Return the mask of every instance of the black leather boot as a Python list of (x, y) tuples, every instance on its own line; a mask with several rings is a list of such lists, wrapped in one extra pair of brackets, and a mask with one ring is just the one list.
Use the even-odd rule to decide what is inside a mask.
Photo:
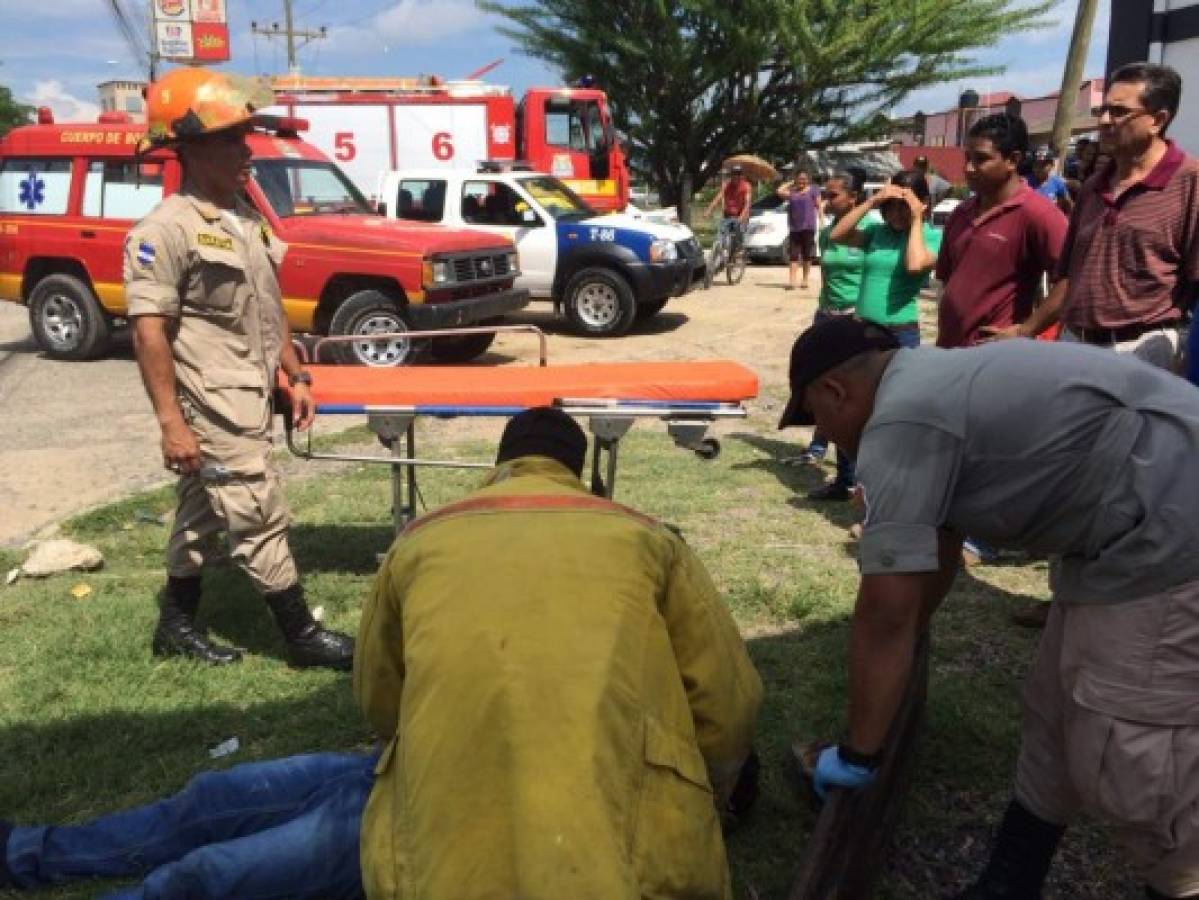
[(289, 662), (297, 668), (327, 667), (343, 671), (351, 671), (353, 662), (354, 640), (350, 636), (324, 628), (313, 618), (306, 605), (302, 586), (298, 583), (282, 591), (265, 594), (264, 597), (283, 635), (287, 645)]
[(1066, 827), (1043, 821), (1014, 800), (1008, 806), (993, 846), (989, 863), (980, 878), (973, 886), (957, 896), (955, 900), (1040, 900), (1043, 886), (1054, 854)]
[(242, 655), (238, 650), (210, 641), (205, 633), (195, 627), (195, 617), (201, 596), (201, 576), (177, 577), (168, 577), (168, 584), (162, 595), (159, 620), (152, 641), (153, 656), (182, 656), (196, 659), (211, 665), (226, 665), (239, 661)]

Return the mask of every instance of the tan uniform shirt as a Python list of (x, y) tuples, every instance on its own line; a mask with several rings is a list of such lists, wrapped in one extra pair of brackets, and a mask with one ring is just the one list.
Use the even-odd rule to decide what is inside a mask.
[(236, 474), (258, 474), (264, 470), (271, 432), (269, 403), (284, 333), (284, 315), (276, 272), (286, 249), (254, 211), (241, 205), (232, 213), (240, 227), (221, 209), (186, 192), (168, 197), (132, 230), (126, 242), (124, 273), (128, 316), (151, 315), (168, 317), (179, 399), (185, 415), (198, 436), (205, 461), (223, 464)]

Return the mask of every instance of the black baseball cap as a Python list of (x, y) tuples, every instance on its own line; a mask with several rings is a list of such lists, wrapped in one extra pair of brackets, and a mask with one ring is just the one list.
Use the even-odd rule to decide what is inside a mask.
[(813, 416), (803, 405), (803, 392), (807, 386), (828, 371), (862, 353), (898, 349), (898, 340), (890, 330), (882, 326), (862, 320), (854, 316), (845, 315), (832, 317), (810, 327), (798, 336), (792, 348), (790, 359), (789, 376), (791, 396), (779, 421), (779, 429), (815, 424)]
[(497, 464), (520, 457), (533, 455), (549, 457), (563, 464), (577, 476), (581, 475), (588, 444), (586, 436), (575, 420), (559, 409), (551, 407), (536, 407), (525, 410), (511, 419), (505, 428), (501, 437), (496, 460)]

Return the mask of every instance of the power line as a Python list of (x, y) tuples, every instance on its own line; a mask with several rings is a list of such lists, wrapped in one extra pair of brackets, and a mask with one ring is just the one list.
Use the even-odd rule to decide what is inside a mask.
[(299, 73), (297, 51), (312, 41), (327, 38), (327, 26), (322, 26), (318, 29), (298, 29), (294, 27), (294, 21), (292, 0), (283, 0), (285, 25), (281, 27), (276, 21), (269, 26), (261, 26), (256, 22), (251, 22), (251, 34), (260, 34), (268, 38), (283, 37), (286, 43), (289, 72), (294, 75)]

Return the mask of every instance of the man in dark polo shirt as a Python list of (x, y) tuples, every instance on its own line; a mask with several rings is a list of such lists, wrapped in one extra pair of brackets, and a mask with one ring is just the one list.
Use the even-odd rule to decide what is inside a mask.
[(1032, 189), (1017, 172), (1028, 153), (1028, 129), (1020, 117), (997, 113), (981, 119), (970, 128), (965, 151), (965, 177), (975, 195), (958, 206), (947, 220), (935, 274), (944, 287), (938, 315), (938, 346), (946, 348), (973, 346), (986, 336), (984, 329), (1006, 328), (1026, 321), (1041, 296), (1044, 275), (1056, 273), (1068, 222), (1054, 203)]
[(1060, 279), (1048, 298), (1023, 324), (1002, 330), (996, 336), (1036, 336), (1060, 319), (1063, 327), (1062, 339), (1116, 349), (1167, 369), (1178, 370), (1184, 313), (1194, 301), (1199, 274), (1199, 160), (1190, 158), (1164, 135), (1177, 111), (1181, 94), (1181, 77), (1171, 67), (1138, 62), (1121, 68), (1111, 76), (1099, 115), (1100, 150), (1112, 156), (1112, 163), (1083, 184), (1071, 220), (1059, 268)]

